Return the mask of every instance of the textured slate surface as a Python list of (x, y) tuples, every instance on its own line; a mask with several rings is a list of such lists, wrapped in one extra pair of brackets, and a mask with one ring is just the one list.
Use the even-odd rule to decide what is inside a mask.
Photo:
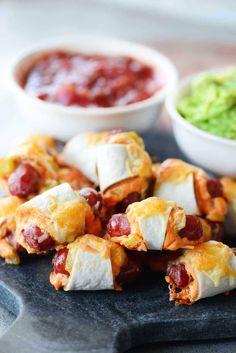
[[(144, 281), (131, 287), (120, 293), (104, 291), (96, 292), (66, 292), (53, 290), (48, 280), (51, 269), (51, 259), (47, 257), (35, 257), (28, 259), (19, 267), (5, 265), (0, 262), (0, 332), (2, 336), (0, 342), (0, 353), (58, 353), (62, 352), (69, 353), (118, 353), (140, 344), (150, 342), (181, 340), (191, 340), (235, 337), (236, 317), (236, 292), (232, 292), (230, 296), (226, 297), (222, 295), (214, 298), (203, 300), (191, 307), (177, 307), (168, 301), (168, 290), (163, 278), (156, 275), (151, 279), (145, 276)], [(162, 159), (168, 157), (182, 157), (173, 140), (167, 136), (151, 134), (145, 134), (145, 139), (147, 147), (151, 154), (158, 154)]]

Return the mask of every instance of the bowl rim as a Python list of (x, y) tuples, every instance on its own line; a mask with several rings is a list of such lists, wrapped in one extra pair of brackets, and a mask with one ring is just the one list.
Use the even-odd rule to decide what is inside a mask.
[[(145, 108), (164, 101), (167, 95), (176, 87), (178, 80), (178, 73), (176, 67), (170, 59), (159, 51), (148, 46), (131, 41), (116, 38), (92, 35), (81, 35), (74, 37), (66, 37), (47, 40), (22, 51), (10, 65), (9, 72), (9, 82), (13, 90), (23, 98), (28, 100), (42, 109), (60, 113), (75, 115), (81, 114), (85, 116), (97, 115), (97, 116), (123, 113)], [(49, 52), (56, 49), (61, 49), (65, 48), (74, 45), (82, 45), (79, 43), (87, 40), (94, 41), (100, 41), (105, 42), (108, 44), (112, 42), (117, 45), (129, 47), (137, 51), (137, 56), (135, 55), (138, 59), (138, 52), (144, 52), (149, 53), (156, 57), (156, 63), (160, 62), (169, 70), (166, 78), (167, 82), (163, 87), (150, 97), (142, 101), (126, 105), (110, 107), (81, 107), (65, 106), (40, 100), (36, 97), (29, 95), (19, 83), (16, 76), (16, 72), (31, 56), (42, 53)]]
[(177, 111), (176, 107), (177, 99), (180, 93), (185, 89), (190, 86), (193, 81), (198, 78), (205, 74), (210, 73), (215, 74), (213, 73), (218, 73), (226, 71), (236, 67), (233, 65), (227, 66), (218, 68), (216, 68), (203, 70), (187, 76), (180, 80), (180, 81), (174, 90), (166, 97), (165, 104), (168, 113), (172, 120), (173, 120), (180, 124), (184, 128), (190, 132), (195, 134), (202, 138), (203, 138), (232, 147), (236, 147), (236, 140), (232, 140), (214, 135), (195, 126), (188, 121)]

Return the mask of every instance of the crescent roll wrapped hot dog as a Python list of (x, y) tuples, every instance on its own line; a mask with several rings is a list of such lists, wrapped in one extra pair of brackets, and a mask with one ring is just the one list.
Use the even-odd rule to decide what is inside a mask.
[(107, 206), (113, 206), (124, 200), (124, 204), (126, 205), (134, 201), (137, 201), (145, 197), (152, 175), (151, 164), (151, 160), (144, 148), (143, 140), (134, 132), (106, 132), (99, 134), (90, 133), (78, 135), (67, 144), (62, 154), (62, 160), (69, 164), (73, 164), (77, 167), (92, 181), (98, 185), (103, 193), (104, 200)]
[(97, 159), (97, 168), (100, 188), (103, 193), (104, 199), (108, 206), (113, 206), (120, 202), (133, 193), (139, 193), (139, 200), (145, 197), (152, 175), (152, 165), (151, 160), (144, 148), (143, 140), (134, 132), (123, 133), (125, 132), (108, 136), (106, 144), (103, 145), (98, 148)]
[(192, 304), (200, 299), (213, 296), (236, 288), (236, 262), (235, 251), (223, 243), (214, 241), (210, 241), (198, 245), (192, 249), (186, 250), (184, 254), (168, 266), (166, 280), (169, 284), (170, 296), (170, 300), (180, 304)]
[(107, 229), (112, 241), (119, 243), (127, 248), (131, 250), (175, 250), (182, 248), (190, 247), (207, 240), (211, 239), (212, 233), (210, 225), (204, 220), (196, 216), (186, 214), (184, 209), (177, 206), (176, 202), (166, 201), (156, 197), (151, 197), (139, 202), (134, 203), (128, 206), (125, 214), (117, 214), (113, 215), (107, 225)]
[(105, 132), (99, 133), (87, 132), (89, 133), (81, 133), (72, 138), (66, 145), (63, 151), (61, 156), (61, 160), (65, 163), (69, 165), (73, 165), (80, 170), (81, 170), (84, 175), (92, 182), (98, 186), (97, 165), (97, 147), (105, 143), (105, 140), (109, 134), (109, 132)]
[(89, 231), (95, 234), (100, 234), (101, 228), (100, 220), (95, 215), (85, 198), (76, 191), (72, 189), (68, 183), (64, 183), (49, 190), (33, 198), (19, 207), (16, 214), (16, 231), (17, 241), (30, 253), (41, 253), (53, 249), (62, 244), (66, 244), (73, 241), (78, 235), (82, 235)]
[(110, 289), (121, 290), (121, 282), (123, 284), (131, 279), (131, 278), (136, 279), (140, 273), (141, 269), (138, 264), (130, 260), (122, 247), (112, 242), (95, 236), (90, 234), (88, 234), (78, 238), (72, 243), (65, 248), (61, 249), (54, 257), (53, 262), (54, 271), (50, 275), (50, 283), (57, 289), (62, 287), (65, 291), (74, 290), (108, 290)]
[(228, 203), (228, 211), (225, 220), (225, 226), (226, 234), (230, 236), (235, 236), (236, 234), (236, 181), (229, 177), (224, 177), (220, 179), (223, 186), (223, 191)]
[(180, 160), (174, 159), (167, 159), (154, 170), (156, 177), (156, 182), (154, 190), (154, 195), (167, 200), (174, 200), (190, 214), (199, 215), (203, 215), (211, 221), (216, 221), (220, 222), (224, 220), (225, 215), (227, 211), (227, 205), (223, 195), (223, 190), (220, 181), (213, 179), (209, 179), (203, 170), (194, 166), (188, 164)]
[(8, 156), (0, 160), (0, 179), (2, 187), (6, 192), (8, 194), (22, 198), (29, 198), (45, 189), (46, 189), (57, 184), (57, 178), (58, 166), (55, 159), (47, 150), (44, 144), (40, 142), (38, 143), (34, 140), (27, 139), (26, 141), (20, 144), (10, 152)]
[(50, 136), (38, 134), (28, 136), (23, 142), (36, 142), (42, 146), (50, 155), (54, 156), (59, 168), (57, 174), (57, 182), (55, 179), (55, 185), (50, 185), (55, 187), (57, 183), (60, 184), (62, 183), (67, 182), (72, 186), (72, 188), (77, 190), (86, 187), (91, 187), (92, 183), (89, 180), (78, 168), (64, 164), (61, 164), (56, 147), (57, 147), (57, 143), (56, 139)]
[(19, 198), (12, 196), (8, 197), (2, 198), (0, 200), (0, 257), (5, 259), (6, 263), (13, 264), (19, 264), (20, 260), (17, 249), (19, 249), (15, 240), (15, 231), (16, 227), (15, 220), (15, 216), (17, 208), (23, 203)]
[(56, 148), (56, 140), (52, 137), (44, 135), (30, 135), (10, 153), (8, 157), (0, 160), (0, 181), (3, 188), (7, 194), (11, 194), (19, 197), (28, 199), (35, 195), (64, 182), (68, 182), (73, 188), (78, 189), (86, 186), (92, 186), (92, 183), (84, 176), (80, 170), (72, 166), (65, 165), (61, 165), (58, 156)]

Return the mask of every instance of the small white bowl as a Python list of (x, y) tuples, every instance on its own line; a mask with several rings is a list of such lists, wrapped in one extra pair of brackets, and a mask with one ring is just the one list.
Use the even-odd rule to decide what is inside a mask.
[[(169, 59), (157, 51), (139, 44), (116, 39), (91, 36), (83, 36), (72, 40), (61, 40), (38, 47), (36, 47), (24, 53), (16, 60), (11, 69), (11, 83), (23, 114), (27, 119), (29, 124), (33, 126), (35, 131), (53, 135), (60, 139), (65, 140), (73, 136), (77, 133), (90, 130), (104, 130), (118, 128), (129, 130), (134, 129), (140, 132), (147, 130), (153, 125), (159, 114), (160, 110), (165, 98), (169, 92), (175, 88), (177, 81), (177, 72), (174, 66)], [(116, 55), (130, 56), (148, 64), (164, 76), (165, 83), (163, 87), (159, 90), (150, 98), (140, 102), (128, 105), (108, 108), (91, 108), (67, 107), (56, 104), (46, 102), (29, 95), (22, 87), (21, 83), (25, 75), (32, 66), (34, 62), (44, 54), (53, 50), (63, 50), (76, 51), (87, 54)]]
[(175, 138), (181, 150), (195, 163), (219, 175), (228, 175), (236, 178), (236, 141), (219, 137), (206, 132), (192, 125), (178, 113), (176, 107), (178, 102), (181, 98), (189, 93), (190, 87), (193, 81), (194, 80), (201, 75), (207, 73), (219, 73), (228, 69), (226, 68), (222, 69), (201, 72), (182, 80), (179, 85), (166, 100), (166, 108), (172, 120), (173, 130)]

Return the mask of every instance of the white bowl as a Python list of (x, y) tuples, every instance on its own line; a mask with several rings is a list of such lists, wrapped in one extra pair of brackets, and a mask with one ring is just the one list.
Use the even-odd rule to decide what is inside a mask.
[(182, 97), (189, 93), (190, 88), (192, 81), (196, 79), (198, 76), (208, 72), (217, 73), (227, 70), (227, 68), (207, 71), (196, 74), (181, 81), (179, 85), (166, 100), (166, 108), (172, 120), (173, 130), (175, 138), (181, 150), (195, 163), (219, 175), (228, 175), (236, 178), (236, 141), (219, 137), (206, 132), (192, 125), (178, 113), (177, 108), (176, 110), (177, 103)]
[[(153, 125), (159, 114), (163, 102), (168, 93), (175, 88), (177, 81), (177, 72), (174, 66), (169, 59), (157, 51), (139, 44), (116, 39), (88, 36), (84, 36), (71, 40), (61, 40), (38, 47), (36, 47), (24, 53), (16, 60), (11, 69), (11, 83), (23, 114), (28, 119), (28, 123), (34, 127), (34, 130), (42, 133), (51, 134), (61, 139), (67, 139), (73, 136), (77, 133), (90, 130), (102, 130), (120, 128), (127, 130), (135, 129), (140, 132), (147, 130)], [(130, 56), (148, 64), (164, 76), (165, 84), (159, 91), (150, 98), (140, 102), (128, 105), (108, 108), (91, 108), (65, 107), (58, 104), (49, 103), (36, 98), (27, 94), (20, 84), (28, 71), (32, 67), (33, 63), (45, 53), (56, 49), (75, 51), (87, 54), (118, 55)]]

